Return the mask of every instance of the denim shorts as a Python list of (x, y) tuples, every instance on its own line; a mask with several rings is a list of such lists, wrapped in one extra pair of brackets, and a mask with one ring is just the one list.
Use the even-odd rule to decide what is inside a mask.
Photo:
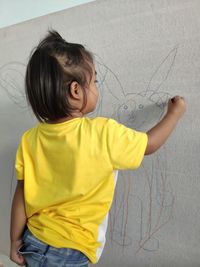
[(27, 267), (88, 267), (89, 259), (81, 252), (77, 250), (68, 248), (56, 248), (48, 245), (39, 240), (35, 237), (33, 236), (31, 232), (27, 229), (24, 234), (23, 239), (23, 244), (21, 248), (20, 248), (18, 252), (25, 258), (26, 264)]

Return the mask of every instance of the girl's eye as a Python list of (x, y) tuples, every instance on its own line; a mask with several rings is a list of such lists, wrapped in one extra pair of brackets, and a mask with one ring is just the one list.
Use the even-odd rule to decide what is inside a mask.
[(95, 80), (95, 83), (98, 83), (98, 80)]
[(144, 107), (141, 103), (139, 106), (139, 109), (143, 109)]

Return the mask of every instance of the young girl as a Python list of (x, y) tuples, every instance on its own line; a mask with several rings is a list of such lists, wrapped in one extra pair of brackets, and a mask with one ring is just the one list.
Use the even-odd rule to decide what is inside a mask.
[(96, 84), (96, 73), (92, 54), (81, 45), (67, 42), (55, 31), (51, 31), (45, 39), (41, 41), (32, 54), (26, 70), (26, 95), (35, 115), (40, 123), (23, 134), (16, 156), (16, 170), (18, 182), (13, 201), (11, 219), (11, 259), (18, 264), (32, 267), (43, 266), (51, 267), (62, 266), (74, 267), (87, 266), (89, 262), (94, 263), (98, 261), (104, 246), (108, 215), (114, 195), (116, 170), (138, 168), (144, 156), (155, 152), (166, 140), (185, 111), (185, 100), (178, 95), (169, 101), (167, 113), (159, 123), (146, 133), (138, 132), (128, 128), (111, 119), (99, 117), (92, 119), (83, 116), (95, 109), (98, 97), (98, 90)]

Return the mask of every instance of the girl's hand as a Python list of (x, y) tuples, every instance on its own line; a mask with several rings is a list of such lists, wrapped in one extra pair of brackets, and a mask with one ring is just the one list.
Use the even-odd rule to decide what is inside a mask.
[(11, 244), (10, 255), (10, 259), (17, 264), (21, 266), (25, 265), (25, 261), (24, 257), (20, 254), (19, 255), (18, 250), (22, 245), (23, 244), (22, 240), (18, 240), (16, 241), (12, 241)]
[(169, 100), (168, 105), (168, 109), (167, 113), (169, 113), (174, 115), (178, 118), (177, 119), (181, 118), (184, 113), (186, 110), (186, 104), (184, 98), (180, 96), (177, 96), (173, 97), (173, 98)]
[(167, 114), (163, 117), (161, 121), (148, 131), (147, 132), (148, 138), (148, 142), (147, 147), (144, 155), (148, 155), (154, 153), (160, 146), (164, 144), (167, 139), (170, 135), (173, 130), (176, 126), (178, 122), (178, 121), (184, 113), (186, 109), (186, 106), (184, 98), (179, 96), (175, 96), (175, 97), (168, 101), (168, 109)]

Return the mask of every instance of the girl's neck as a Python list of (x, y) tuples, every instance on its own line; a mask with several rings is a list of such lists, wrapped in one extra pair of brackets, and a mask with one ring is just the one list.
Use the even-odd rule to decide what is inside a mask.
[(70, 115), (72, 116), (67, 116), (57, 120), (51, 121), (47, 121), (47, 123), (51, 124), (55, 124), (60, 123), (71, 120), (76, 118), (80, 118), (83, 117), (84, 114), (80, 112), (74, 112)]

